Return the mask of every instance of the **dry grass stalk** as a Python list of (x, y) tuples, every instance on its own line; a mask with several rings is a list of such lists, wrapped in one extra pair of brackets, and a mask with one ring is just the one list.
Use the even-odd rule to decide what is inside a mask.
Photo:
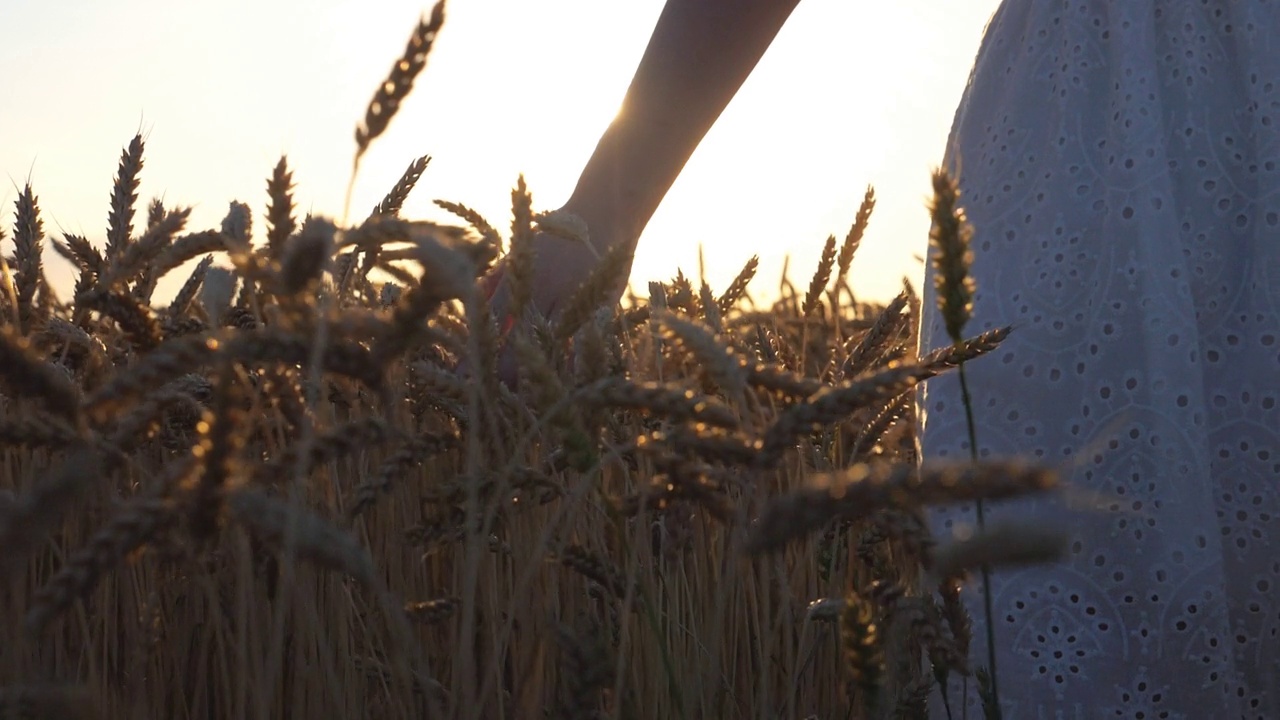
[(357, 163), (372, 141), (384, 132), (404, 99), (410, 93), (415, 79), (425, 66), (428, 54), (444, 21), (444, 1), (440, 0), (434, 7), (429, 19), (421, 19), (411, 36), (402, 55), (378, 89), (367, 108), (363, 122), (357, 127), (355, 135), (357, 146), (356, 159)]
[(1015, 462), (988, 462), (977, 466), (970, 463), (926, 465), (919, 470), (905, 465), (856, 465), (842, 472), (811, 476), (804, 487), (773, 499), (752, 529), (747, 540), (747, 551), (756, 554), (779, 550), (787, 543), (818, 529), (834, 519), (857, 520), (885, 508), (908, 508), (985, 499), (1003, 499), (1051, 489), (1057, 485), (1056, 475), (1048, 469)]
[(143, 164), (142, 158), (144, 145), (141, 135), (136, 135), (122, 154), (118, 171), (112, 190), (105, 257), (110, 262), (123, 253), (129, 244), (133, 228), (134, 206), (137, 200), (138, 176)]
[(826, 241), (818, 267), (811, 281), (801, 309), (802, 313), (805, 317), (812, 316), (818, 309), (821, 303), (821, 297), (824, 290), (830, 280), (835, 260), (836, 250), (836, 241), (834, 235), (829, 235)]

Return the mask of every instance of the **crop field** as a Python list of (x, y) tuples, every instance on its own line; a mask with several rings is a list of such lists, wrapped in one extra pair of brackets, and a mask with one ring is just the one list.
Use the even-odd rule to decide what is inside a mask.
[[(437, 202), (459, 218), (457, 227), (409, 220), (398, 213), (429, 159), (415, 159), (368, 218), (351, 222), (300, 216), (286, 159), (270, 170), (261, 212), (235, 202), (219, 228), (187, 228), (188, 209), (136, 198), (145, 145), (136, 136), (121, 153), (104, 242), (44, 230), (36, 191), (28, 185), (18, 194), (0, 287), (0, 718), (918, 718), (937, 677), (963, 672), (983, 692), (961, 592), (972, 592), (981, 566), (1053, 551), (993, 533), (937, 546), (924, 513), (930, 505), (1018, 496), (1054, 486), (1052, 473), (1020, 463), (918, 464), (914, 436), (916, 386), (995, 349), (1009, 331), (998, 330), (921, 355), (915, 347), (920, 302), (910, 286), (884, 307), (856, 301), (848, 270), (876, 205), (869, 188), (845, 238), (828, 238), (819, 267), (802, 282), (756, 292), (754, 260), (724, 289), (681, 274), (609, 303), (630, 265), (620, 253), (607, 254), (560, 313), (543, 319), (530, 307), (530, 240), (536, 232), (574, 233), (572, 218), (537, 213), (522, 179), (500, 226), (456, 202)], [(952, 181), (940, 172), (935, 180), (933, 251), (946, 312), (963, 320), (972, 290), (964, 275), (967, 230)], [(443, 18), (439, 7), (421, 23), (357, 130), (357, 156), (384, 131), (422, 66)], [(493, 318), (478, 280), (499, 261), (511, 277), (518, 321), (509, 330)], [(53, 252), (75, 266), (75, 288), (51, 286), (43, 265)], [(167, 305), (152, 301), (158, 281), (178, 271), (187, 279)], [(499, 354), (515, 358), (516, 383), (498, 380)]]

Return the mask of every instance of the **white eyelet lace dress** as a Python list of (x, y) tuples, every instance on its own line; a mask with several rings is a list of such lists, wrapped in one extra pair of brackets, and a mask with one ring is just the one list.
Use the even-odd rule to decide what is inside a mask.
[[(975, 314), (965, 336), (1008, 324), (1016, 328), (1002, 347), (968, 366), (982, 456), (1027, 456), (1058, 467), (1066, 490), (1052, 497), (989, 504), (987, 523), (1019, 518), (1068, 528), (1069, 557), (1058, 565), (994, 571), (992, 585), (999, 681), (1005, 720), (1144, 718), (1155, 720), (1280, 719), (1280, 0), (1006, 0), (988, 27), (969, 86), (957, 111), (947, 162), (959, 175), (964, 203), (974, 228)], [(929, 381), (919, 396), (922, 458), (969, 458), (967, 434), (957, 374)], [(948, 345), (930, 277), (925, 285), (921, 349)], [(973, 665), (987, 664), (981, 587), (976, 578), (964, 590), (974, 622)], [(976, 522), (972, 506), (941, 509), (931, 518), (939, 535)], [(961, 686), (954, 677), (948, 691), (955, 718), (961, 717)], [(983, 717), (970, 681), (968, 718)], [(935, 695), (930, 716), (947, 717)]]

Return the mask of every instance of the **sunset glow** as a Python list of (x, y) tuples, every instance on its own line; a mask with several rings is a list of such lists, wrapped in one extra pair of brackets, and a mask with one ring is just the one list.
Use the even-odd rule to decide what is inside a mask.
[[(39, 199), (47, 234), (80, 233), (100, 244), (105, 232), (110, 185), (122, 146), (140, 129), (147, 141), (139, 203), (160, 195), (168, 205), (195, 205), (190, 229), (216, 228), (232, 199), (250, 203), (260, 233), (267, 175), (282, 153), (290, 159), (300, 211), (340, 216), (354, 149), (353, 130), (374, 90), (402, 49), (413, 23), (431, 4), (395, 0), (374, 4), (333, 1), (259, 3), (240, 0), (196, 6), (147, 0), (41, 2), (10, 0), (0, 16), (0, 169), (5, 172), (3, 227), (9, 227), (17, 188), (29, 179)], [(952, 117), (995, 0), (896, 0), (890, 3), (805, 0), (677, 181), (640, 242), (633, 283), (698, 272), (698, 244), (703, 245), (712, 288), (722, 288), (753, 253), (762, 256), (757, 295), (773, 290), (786, 255), (798, 280), (808, 280), (827, 234), (844, 235), (868, 183), (877, 187), (879, 206), (854, 267), (855, 290), (868, 299), (884, 299), (897, 292), (905, 275), (918, 285), (923, 271), (912, 255), (925, 253), (927, 221), (923, 207), (930, 168), (939, 162)], [(450, 219), (430, 202), (438, 197), (475, 207), (502, 229), (509, 225), (509, 191), (522, 171), (533, 191), (536, 209), (553, 209), (566, 198), (601, 132), (616, 111), (662, 5), (662, 0), (450, 0), (443, 32), (407, 103), (362, 163), (353, 198), (352, 220), (363, 217), (415, 156), (434, 157), (403, 213), (409, 218)], [(46, 253), (54, 281), (69, 289), (68, 268)]]

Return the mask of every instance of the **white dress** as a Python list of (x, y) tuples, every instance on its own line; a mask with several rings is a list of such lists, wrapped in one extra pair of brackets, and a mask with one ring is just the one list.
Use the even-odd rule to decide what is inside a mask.
[[(1025, 455), (1058, 466), (1068, 490), (1056, 498), (989, 505), (988, 522), (1014, 517), (1063, 524), (1071, 531), (1065, 564), (993, 573), (993, 598), (1000, 691), (1006, 720), (1054, 718), (1280, 719), (1280, 3), (1275, 0), (1006, 0), (989, 26), (955, 121), (947, 166), (957, 169), (974, 236), (975, 315), (965, 335), (1008, 324), (1016, 329), (1000, 350), (969, 365), (979, 447), (983, 456)], [(930, 381), (919, 396), (922, 457), (969, 457), (957, 374)], [(921, 348), (948, 345), (929, 276), (925, 291)], [(976, 580), (965, 588), (974, 622), (973, 664), (987, 664), (981, 588)], [(948, 508), (932, 516), (937, 534), (975, 521), (972, 506)], [(982, 718), (971, 683), (969, 718)], [(960, 685), (951, 683), (952, 708), (959, 710)], [(931, 717), (945, 717), (935, 696)]]

